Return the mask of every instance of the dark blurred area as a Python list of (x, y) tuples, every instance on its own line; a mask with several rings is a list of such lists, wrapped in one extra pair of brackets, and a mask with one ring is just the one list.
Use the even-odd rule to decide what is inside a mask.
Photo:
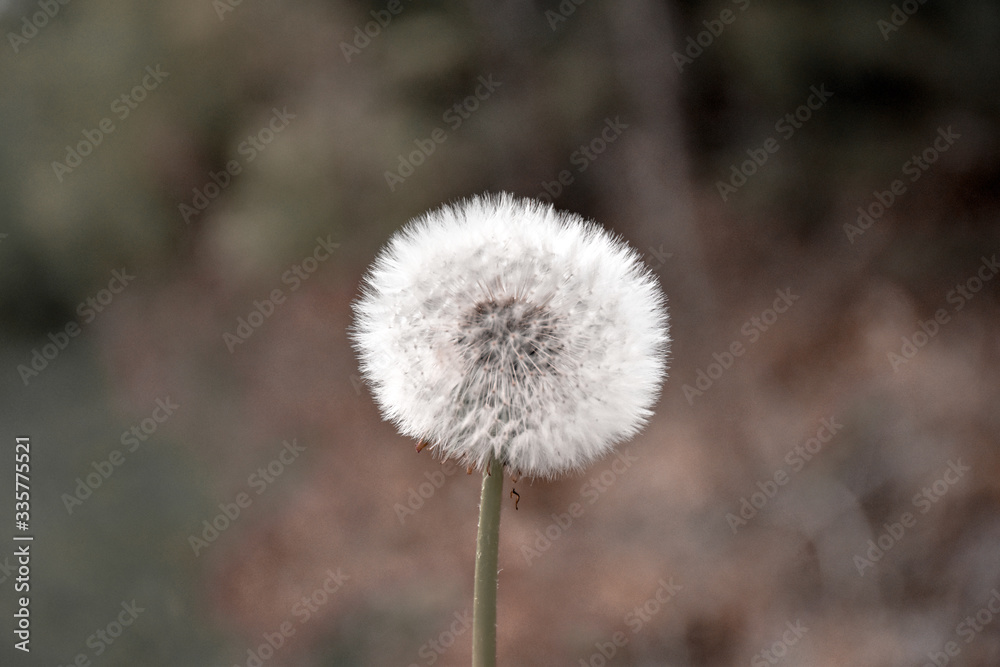
[[(479, 479), (432, 459), (382, 421), (359, 374), (347, 332), (360, 279), (378, 249), (405, 221), (447, 201), (490, 190), (535, 197), (595, 219), (636, 246), (669, 295), (673, 336), (671, 374), (651, 424), (636, 440), (585, 474), (553, 482), (518, 482), (501, 519), (499, 665), (777, 665), (1000, 665), (1000, 279), (1000, 53), (1000, 6), (990, 2), (817, 3), (592, 1), (502, 2), (191, 0), (139, 3), (0, 1), (0, 288), (4, 506), (6, 547), (0, 553), (2, 665), (468, 665)], [(14, 473), (16, 436), (31, 437), (31, 653), (17, 651)]]

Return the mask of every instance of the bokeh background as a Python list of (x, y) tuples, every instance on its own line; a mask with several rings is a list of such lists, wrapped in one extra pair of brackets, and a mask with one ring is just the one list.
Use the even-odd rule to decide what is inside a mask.
[[(579, 476), (552, 482), (519, 482), (502, 518), (498, 654), (503, 665), (1000, 665), (1000, 409), (997, 269), (1000, 168), (1000, 9), (992, 2), (587, 2), (174, 0), (146, 3), (0, 1), (0, 265), (3, 548), (0, 554), (2, 665), (467, 665), (479, 480), (422, 455), (378, 417), (346, 335), (360, 278), (381, 244), (408, 219), (450, 200), (489, 190), (537, 196), (601, 222), (636, 246), (669, 295), (673, 338), (671, 375), (651, 424), (624, 452)], [(13, 494), (14, 436), (32, 440), (31, 654), (14, 651)]]

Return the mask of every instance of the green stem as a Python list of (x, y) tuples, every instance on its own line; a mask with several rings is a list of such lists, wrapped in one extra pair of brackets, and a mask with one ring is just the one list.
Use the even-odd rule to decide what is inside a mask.
[(473, 656), (472, 667), (496, 667), (496, 632), (499, 530), (503, 483), (502, 465), (492, 457), (487, 468), (490, 474), (484, 474), (481, 499), (477, 546), (474, 593), (473, 630), (472, 644)]

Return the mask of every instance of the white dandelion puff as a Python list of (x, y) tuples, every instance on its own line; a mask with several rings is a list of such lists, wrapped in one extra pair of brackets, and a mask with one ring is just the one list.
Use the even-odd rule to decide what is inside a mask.
[(634, 250), (596, 224), (537, 201), (504, 195), (477, 197), (424, 214), (396, 233), (377, 257), (363, 283), (352, 333), (363, 373), (382, 412), (404, 434), (428, 443), (437, 456), (482, 469), (493, 456), (512, 471), (531, 477), (548, 477), (585, 467), (637, 433), (649, 418), (665, 375), (669, 340), (666, 301), (657, 281)]

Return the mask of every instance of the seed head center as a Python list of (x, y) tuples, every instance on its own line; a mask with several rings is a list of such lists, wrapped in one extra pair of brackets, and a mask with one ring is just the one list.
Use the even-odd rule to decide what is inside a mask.
[(553, 318), (546, 308), (513, 298), (501, 300), (489, 300), (478, 303), (467, 318), (458, 342), (466, 351), (465, 357), (482, 371), (508, 373), (516, 377), (536, 374), (551, 368), (551, 355), (555, 350)]

